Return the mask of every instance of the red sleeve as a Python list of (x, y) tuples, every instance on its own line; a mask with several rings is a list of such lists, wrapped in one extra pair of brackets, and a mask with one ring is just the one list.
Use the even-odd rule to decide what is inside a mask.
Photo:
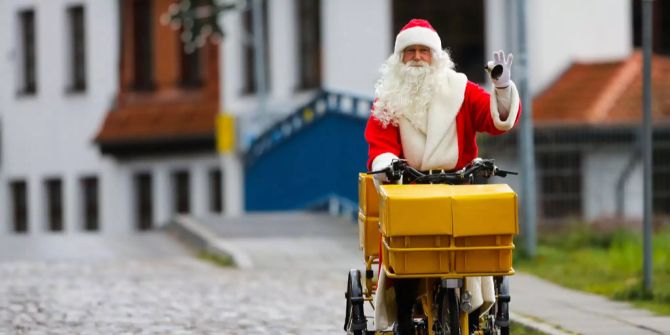
[(402, 149), (401, 145), (399, 128), (390, 124), (385, 127), (382, 125), (380, 121), (371, 114), (366, 126), (365, 133), (365, 138), (369, 146), (368, 155), (367, 168), (371, 169), (372, 161), (379, 155), (385, 153), (392, 153), (401, 158)]
[[(504, 133), (505, 131), (496, 128), (494, 124), (490, 109), (490, 94), (476, 84), (468, 81), (466, 88), (464, 104), (466, 103), (471, 113), (473, 124), (477, 132), (486, 132), (492, 135), (498, 135)], [(519, 109), (516, 116), (515, 125), (518, 123), (519, 117), (521, 114), (521, 106), (519, 103)]]

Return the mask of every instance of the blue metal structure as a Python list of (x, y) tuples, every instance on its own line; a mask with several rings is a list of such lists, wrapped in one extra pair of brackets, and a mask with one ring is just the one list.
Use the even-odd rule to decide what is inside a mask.
[(266, 131), (251, 144), (245, 156), (245, 202), (247, 211), (293, 210), (297, 209), (322, 208), (349, 213), (357, 210), (357, 174), (365, 169), (367, 157), (367, 145), (363, 136), (372, 101), (368, 98), (329, 92), (321, 92), (309, 103), (298, 109)]

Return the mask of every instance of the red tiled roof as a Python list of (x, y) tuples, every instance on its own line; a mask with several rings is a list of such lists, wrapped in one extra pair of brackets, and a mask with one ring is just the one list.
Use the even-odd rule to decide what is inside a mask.
[(215, 117), (218, 108), (217, 104), (187, 103), (159, 104), (145, 104), (133, 105), (111, 111), (107, 115), (101, 129), (96, 137), (96, 142), (104, 143), (160, 140), (164, 139), (171, 139), (188, 138), (204, 136), (213, 136), (215, 129)]
[[(642, 55), (639, 51), (634, 53), (627, 59), (617, 62), (590, 64), (575, 63), (566, 71), (548, 88), (533, 100), (533, 118), (536, 125), (574, 124), (607, 125), (628, 125), (640, 123), (642, 119)], [(652, 112), (654, 123), (670, 123), (670, 57), (654, 55), (652, 59)]]

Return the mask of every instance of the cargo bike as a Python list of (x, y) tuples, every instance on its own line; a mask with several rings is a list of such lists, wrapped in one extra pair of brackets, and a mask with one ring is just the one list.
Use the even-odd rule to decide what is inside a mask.
[[(422, 172), (412, 168), (403, 160), (395, 160), (388, 169), (359, 174), (359, 238), (365, 264), (364, 277), (358, 269), (350, 269), (346, 292), (346, 312), (344, 329), (349, 335), (394, 334), (390, 328), (382, 331), (369, 330), (376, 320), (365, 314), (367, 304), (373, 311), (379, 271), (385, 271), (386, 277), (395, 280), (418, 278), (418, 283), (412, 317), (414, 333), (435, 335), (474, 334), (509, 334), (509, 300), (508, 276), (515, 274), (512, 267), (513, 237), (518, 234), (517, 195), (507, 184), (476, 184), (494, 176), (504, 177), (516, 173), (499, 169), (492, 160), (478, 158), (462, 169), (454, 172), (434, 171)], [(465, 277), (492, 276), (496, 302), (475, 310), (471, 304), (472, 294)], [(391, 183), (382, 183), (372, 176), (383, 172)]]

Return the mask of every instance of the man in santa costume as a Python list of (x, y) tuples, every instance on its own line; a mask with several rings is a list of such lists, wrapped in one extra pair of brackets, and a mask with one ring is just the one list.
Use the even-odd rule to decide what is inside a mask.
[[(365, 138), (369, 145), (368, 169), (380, 170), (389, 166), (394, 159), (405, 159), (412, 167), (423, 171), (460, 169), (477, 157), (476, 132), (483, 132), (496, 136), (510, 130), (516, 123), (521, 113), (520, 101), (516, 87), (510, 78), (512, 55), (507, 56), (501, 51), (494, 53), (494, 60), (486, 64), (489, 69), (500, 68), (503, 72), (491, 77), (494, 85), (490, 94), (456, 70), (448, 52), (442, 49), (441, 39), (428, 21), (413, 18), (397, 35), (393, 54), (381, 66), (381, 77), (375, 85), (376, 100), (365, 130)], [(376, 297), (375, 321), (378, 331), (397, 323), (395, 329), (397, 334), (414, 334), (411, 317), (413, 302), (416, 292), (416, 280), (395, 280), (391, 286), (385, 272), (381, 271)], [(466, 287), (472, 295), (473, 309), (490, 305), (495, 301), (492, 277), (474, 277), (466, 279)], [(394, 290), (386, 292), (392, 286)]]

